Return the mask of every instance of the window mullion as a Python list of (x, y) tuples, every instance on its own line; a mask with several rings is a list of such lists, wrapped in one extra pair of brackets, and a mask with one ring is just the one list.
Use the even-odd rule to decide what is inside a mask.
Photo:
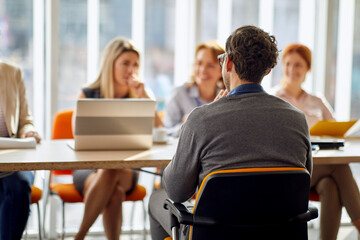
[(338, 32), (337, 62), (336, 80), (335, 101), (335, 111), (337, 120), (349, 120), (350, 116), (351, 98), (351, 83), (352, 77), (353, 55), (354, 22), (355, 20), (355, 0), (349, 0), (345, 1), (339, 1), (339, 22), (338, 26), (340, 26)]
[(100, 0), (88, 0), (87, 17), (87, 83), (90, 83), (94, 81), (98, 72), (99, 53), (100, 39), (99, 41), (100, 21)]

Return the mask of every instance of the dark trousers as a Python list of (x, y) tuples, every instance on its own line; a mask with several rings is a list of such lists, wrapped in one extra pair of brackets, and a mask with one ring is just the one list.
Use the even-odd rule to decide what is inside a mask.
[[(168, 197), (164, 189), (160, 187), (160, 189), (154, 191), (151, 195), (149, 201), (150, 229), (152, 240), (162, 240), (167, 237), (172, 235), (171, 234), (170, 212), (163, 207), (165, 201)], [(179, 234), (179, 239), (189, 239), (188, 226), (180, 225)], [(185, 202), (184, 205), (189, 209), (193, 208), (189, 202)]]
[(20, 172), (15, 172), (9, 176), (0, 179), (0, 240), (17, 240), (21, 239), (21, 237), (26, 226), (26, 225), (30, 211), (30, 205), (31, 185), (33, 182), (34, 176), (33, 172), (27, 171), (22, 171)]

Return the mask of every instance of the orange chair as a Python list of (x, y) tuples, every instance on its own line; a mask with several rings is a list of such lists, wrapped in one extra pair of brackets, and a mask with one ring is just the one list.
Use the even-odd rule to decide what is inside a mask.
[[(42, 235), (41, 220), (39, 204), (39, 202), (42, 197), (42, 190), (32, 185), (31, 188), (31, 193), (30, 200), (31, 204), (35, 204), (37, 205), (38, 221), (38, 236), (40, 240), (42, 239)], [(27, 232), (26, 230), (25, 237), (26, 239), (27, 237)]]
[(52, 139), (73, 139), (74, 137), (72, 130), (71, 123), (72, 125), (72, 117), (74, 110), (64, 110), (57, 113), (56, 113), (53, 124), (52, 135)]
[[(62, 201), (62, 239), (64, 239), (65, 233), (65, 203), (74, 203), (83, 202), (83, 198), (77, 191), (73, 183), (61, 183), (52, 181), (52, 176), (57, 175), (72, 175), (72, 170), (54, 170), (50, 172), (49, 186), (50, 190), (50, 194), (55, 194), (59, 196)], [(52, 139), (72, 139), (74, 138), (71, 125), (72, 121), (73, 110), (64, 110), (59, 112), (55, 115), (52, 132)], [(137, 184), (134, 190), (130, 195), (126, 196), (125, 201), (142, 201), (143, 205), (144, 227), (144, 234), (146, 230), (145, 222), (146, 220), (146, 211), (145, 206), (144, 199), (146, 195), (146, 190), (142, 185)], [(134, 205), (131, 212), (131, 225), (133, 222), (133, 217), (135, 210)], [(131, 228), (132, 231), (132, 225)]]
[[(62, 212), (62, 239), (64, 238), (65, 232), (65, 202), (71, 203), (82, 202), (82, 197), (78, 193), (74, 187), (75, 192), (69, 192), (64, 199), (62, 196), (68, 187), (68, 185), (73, 187), (73, 184), (52, 183), (54, 176), (68, 176), (72, 177), (72, 170), (51, 170), (49, 178), (49, 191), (50, 195), (58, 195), (62, 200), (63, 205)], [(72, 139), (74, 138), (71, 125), (72, 123), (72, 117), (74, 110), (70, 109), (68, 110), (64, 110), (57, 113), (54, 118), (52, 132), (52, 139)], [(61, 194), (58, 193), (59, 189), (61, 192)]]
[(310, 188), (309, 197), (309, 201), (321, 202), (320, 201), (320, 197), (315, 188)]

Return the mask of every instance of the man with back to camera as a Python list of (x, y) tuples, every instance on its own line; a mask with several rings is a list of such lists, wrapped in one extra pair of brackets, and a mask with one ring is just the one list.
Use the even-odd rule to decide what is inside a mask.
[[(149, 207), (151, 234), (153, 240), (163, 239), (171, 234), (169, 212), (163, 208), (164, 199), (169, 198), (176, 202), (183, 202), (189, 199), (195, 192), (207, 174), (217, 170), (258, 167), (302, 167), (307, 169), (311, 175), (312, 165), (311, 147), (308, 126), (304, 114), (286, 102), (265, 92), (260, 84), (264, 76), (268, 74), (277, 63), (278, 53), (275, 37), (254, 26), (243, 26), (234, 31), (228, 38), (226, 42), (226, 52), (218, 56), (226, 90), (221, 92), (214, 102), (197, 108), (192, 111), (182, 128), (176, 153), (168, 166), (164, 170), (162, 181), (163, 188), (156, 191), (150, 196)], [(186, 236), (181, 234), (181, 238)]]

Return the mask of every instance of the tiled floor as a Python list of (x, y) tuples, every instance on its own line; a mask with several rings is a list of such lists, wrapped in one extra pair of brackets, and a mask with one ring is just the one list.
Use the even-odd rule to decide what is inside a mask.
[[(121, 240), (151, 240), (149, 233), (144, 237), (141, 231), (143, 224), (141, 208), (140, 203), (136, 206), (134, 226), (136, 230), (136, 234), (130, 235), (128, 230), (130, 225), (130, 213), (132, 205), (131, 203), (124, 203), (124, 220), (123, 224), (124, 232), (121, 236)], [(66, 228), (67, 233), (75, 233), (77, 230), (81, 221), (83, 210), (83, 204), (69, 204), (66, 208)], [(350, 224), (350, 219), (344, 209), (343, 211), (342, 222), (343, 224), (339, 231), (337, 240), (359, 240), (357, 230)], [(91, 229), (91, 233), (86, 238), (86, 240), (105, 240), (106, 238), (102, 232), (102, 220), (100, 216)], [(30, 218), (29, 227), (29, 239), (37, 239), (37, 219), (34, 208)], [(309, 228), (309, 240), (319, 240), (319, 235), (318, 220), (314, 220)], [(146, 187), (150, 194), (153, 184), (153, 176), (145, 173), (141, 175), (139, 182)], [(353, 164), (351, 165), (354, 176), (360, 187), (360, 164)], [(61, 217), (60, 206), (57, 213), (57, 231), (60, 232), (61, 226)], [(68, 236), (64, 239), (68, 240), (73, 239), (73, 236)], [(146, 226), (149, 230), (149, 224), (147, 219)], [(319, 203), (312, 203), (319, 208)], [(145, 200), (147, 207), (148, 196)]]

